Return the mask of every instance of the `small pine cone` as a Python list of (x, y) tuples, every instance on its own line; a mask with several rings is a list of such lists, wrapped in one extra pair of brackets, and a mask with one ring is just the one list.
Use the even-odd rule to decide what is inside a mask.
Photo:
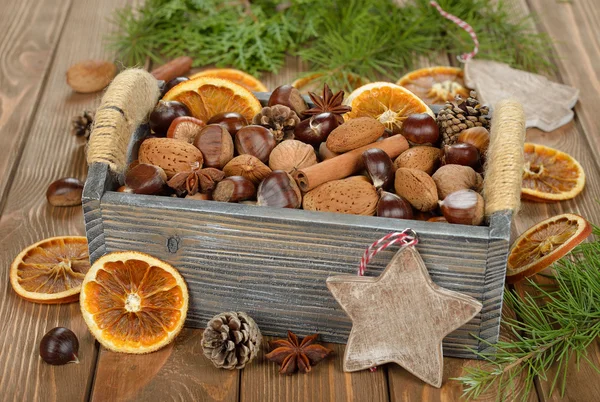
[(253, 119), (253, 124), (258, 124), (267, 127), (273, 133), (276, 140), (278, 142), (282, 141), (287, 133), (291, 132), (300, 121), (298, 115), (288, 107), (280, 104), (269, 107), (264, 107)]
[(226, 312), (217, 315), (210, 320), (204, 333), (201, 342), (204, 354), (218, 368), (222, 368), (231, 370), (236, 369), (241, 369), (253, 359), (258, 354), (262, 339), (260, 331), (254, 320), (245, 313), (241, 312)]
[(92, 125), (94, 117), (94, 112), (86, 110), (84, 110), (81, 115), (75, 116), (72, 120), (72, 134), (78, 137), (82, 137), (88, 140), (91, 133)]
[(437, 119), (442, 137), (442, 146), (456, 143), (459, 135), (463, 130), (474, 127), (481, 126), (489, 130), (490, 126), (490, 122), (488, 116), (489, 110), (487, 106), (482, 106), (477, 98), (476, 92), (472, 90), (469, 97), (466, 101), (459, 96), (455, 98), (456, 104), (447, 101), (445, 106), (438, 114)]

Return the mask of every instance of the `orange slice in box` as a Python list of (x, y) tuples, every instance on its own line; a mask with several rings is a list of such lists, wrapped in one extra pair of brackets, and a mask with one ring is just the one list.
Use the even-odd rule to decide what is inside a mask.
[(591, 225), (584, 219), (578, 215), (566, 213), (547, 219), (531, 227), (514, 242), (508, 257), (507, 270), (507, 283), (514, 283), (542, 271), (563, 256), (588, 237), (592, 231)]
[(248, 121), (252, 121), (253, 117), (262, 110), (262, 106), (256, 97), (247, 89), (242, 86), (231, 81), (219, 78), (209, 77), (200, 77), (182, 82), (169, 90), (162, 99), (166, 101), (178, 101), (184, 103), (190, 110), (193, 116), (201, 120), (206, 122), (213, 116), (220, 113), (229, 112), (236, 112), (242, 114)]
[(430, 108), (418, 97), (408, 90), (402, 87), (391, 83), (383, 82), (374, 82), (360, 87), (353, 91), (344, 102), (344, 104), (352, 107), (352, 110), (344, 115), (345, 120), (361, 117), (371, 117), (377, 119), (389, 129), (395, 133), (400, 133), (401, 127), (404, 120), (411, 114), (426, 113), (435, 117)]
[(78, 236), (64, 236), (45, 239), (26, 248), (15, 258), (10, 267), (10, 281), (13, 288), (18, 295), (29, 301), (47, 304), (69, 303), (78, 300), (81, 284), (90, 267), (88, 253), (87, 238)]
[(459, 68), (446, 66), (437, 66), (419, 69), (408, 73), (398, 80), (397, 84), (409, 90), (419, 97), (426, 103), (430, 105), (444, 105), (446, 101), (453, 101), (458, 94), (465, 99), (469, 96), (470, 90), (465, 86), (463, 70)]
[(529, 200), (543, 202), (561, 201), (573, 198), (581, 192), (585, 185), (585, 174), (580, 164), (568, 154), (546, 146), (530, 143), (524, 143), (524, 167), (522, 185), (522, 197)]
[(91, 332), (101, 344), (112, 351), (139, 354), (155, 351), (172, 342), (182, 328), (186, 317), (188, 305), (188, 293), (186, 284), (177, 270), (170, 265), (152, 256), (137, 252), (127, 251), (107, 254), (96, 261), (89, 270), (82, 285), (80, 301), (82, 314)]
[(267, 92), (268, 90), (262, 82), (255, 77), (243, 71), (230, 68), (215, 68), (201, 71), (188, 77), (191, 79), (202, 77), (212, 77), (226, 79), (240, 85), (253, 92)]

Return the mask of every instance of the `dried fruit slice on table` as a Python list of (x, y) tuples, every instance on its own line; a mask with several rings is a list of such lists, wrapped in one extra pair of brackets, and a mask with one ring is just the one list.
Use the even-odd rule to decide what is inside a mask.
[(541, 271), (566, 254), (590, 235), (592, 231), (591, 225), (584, 219), (578, 215), (566, 213), (545, 220), (531, 227), (514, 242), (508, 257), (507, 270), (507, 283), (514, 283)]
[(262, 106), (256, 97), (247, 89), (231, 81), (219, 78), (209, 77), (201, 77), (182, 82), (168, 91), (162, 99), (166, 101), (178, 101), (186, 105), (191, 112), (193, 116), (203, 121), (207, 121), (212, 117), (220, 113), (231, 112), (235, 112), (244, 116), (247, 121), (252, 121), (252, 118), (262, 110)]
[(140, 252), (126, 251), (107, 254), (96, 261), (90, 269), (83, 282), (80, 300), (82, 314), (91, 332), (101, 344), (112, 351), (141, 354), (155, 351), (172, 342), (182, 328), (186, 317), (188, 305), (188, 293), (186, 284), (177, 270), (170, 265), (152, 256)]
[(353, 91), (344, 102), (344, 104), (352, 107), (352, 110), (344, 115), (344, 119), (347, 120), (359, 117), (369, 117), (377, 119), (389, 129), (395, 133), (399, 133), (403, 122), (409, 115), (417, 113), (426, 113), (435, 117), (430, 108), (420, 99), (414, 94), (408, 90), (395, 84), (384, 82), (375, 82), (360, 87)]
[(18, 295), (29, 301), (47, 304), (69, 303), (78, 300), (81, 284), (90, 267), (86, 237), (76, 236), (62, 236), (49, 238), (33, 244), (21, 251), (13, 261), (10, 268), (10, 281), (13, 288)]
[(469, 96), (470, 91), (466, 86), (464, 80), (464, 74), (462, 69), (456, 67), (444, 66), (438, 66), (419, 69), (408, 73), (398, 80), (396, 84), (401, 86), (409, 90), (419, 97), (426, 103), (430, 105), (444, 105), (446, 101), (453, 101), (458, 94), (465, 99)]
[(194, 79), (200, 77), (212, 77), (230, 80), (231, 81), (242, 86), (251, 91), (256, 92), (267, 92), (268, 90), (262, 82), (255, 77), (241, 70), (229, 68), (216, 68), (214, 69), (210, 69), (204, 70), (189, 76), (190, 79)]
[(546, 146), (530, 143), (524, 143), (524, 168), (522, 184), (522, 198), (539, 202), (549, 202), (566, 200), (573, 198), (581, 192), (585, 185), (585, 174), (581, 165), (572, 157), (565, 153)]

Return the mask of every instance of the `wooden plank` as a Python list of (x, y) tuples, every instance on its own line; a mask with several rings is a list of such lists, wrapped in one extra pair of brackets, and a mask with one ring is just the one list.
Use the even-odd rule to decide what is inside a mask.
[[(268, 353), (268, 340), (276, 339), (271, 337), (264, 337), (260, 353), (256, 360), (241, 371), (240, 396), (240, 401), (244, 402), (313, 401), (369, 401), (373, 402), (389, 400), (386, 377), (385, 367), (379, 369), (375, 372), (365, 371), (353, 373), (344, 373), (342, 368), (345, 346), (339, 344), (323, 343), (323, 345), (333, 350), (333, 355), (312, 368), (311, 372), (306, 374), (297, 373), (289, 376), (278, 374), (279, 366), (265, 359), (264, 354)], [(307, 334), (298, 334), (302, 336)]]
[(0, 16), (0, 77), (0, 178), (0, 212), (3, 208), (13, 172), (19, 160), (39, 99), (70, 6), (72, 1), (50, 0), (26, 0), (24, 1), (10, 1), (2, 3), (2, 12)]
[(99, 353), (98, 362), (91, 398), (91, 402), (116, 401), (163, 401), (167, 400), (237, 402), (240, 372), (236, 370), (231, 371), (217, 369), (203, 354), (201, 344), (202, 330), (184, 329), (172, 344), (156, 352), (144, 355), (122, 354), (109, 351), (102, 347)]
[[(8, 284), (8, 268), (12, 260), (23, 247), (48, 236), (70, 234), (84, 234), (81, 208), (55, 208), (47, 205), (44, 192), (51, 181), (64, 176), (85, 177), (87, 169), (84, 154), (84, 147), (69, 134), (71, 117), (98, 102), (98, 94), (83, 95), (73, 93), (65, 81), (65, 73), (70, 65), (83, 59), (109, 57), (100, 38), (113, 27), (107, 19), (114, 8), (124, 4), (125, 0), (111, 0), (107, 1), (81, 0), (74, 3), (70, 10), (48, 77), (44, 92), (36, 109), (29, 136), (13, 181), (0, 222), (0, 239), (3, 245), (0, 251), (0, 280), (4, 285), (0, 289), (0, 400), (53, 400), (66, 401), (86, 399), (89, 392), (97, 354), (94, 340), (81, 317), (78, 304), (60, 305), (41, 305), (28, 302), (17, 297)], [(39, 340), (48, 330), (57, 326), (67, 326), (77, 334), (80, 344), (80, 363), (63, 366), (49, 366), (38, 357)], [(40, 11), (44, 19), (53, 14), (49, 6)], [(35, 20), (26, 22), (31, 26)]]

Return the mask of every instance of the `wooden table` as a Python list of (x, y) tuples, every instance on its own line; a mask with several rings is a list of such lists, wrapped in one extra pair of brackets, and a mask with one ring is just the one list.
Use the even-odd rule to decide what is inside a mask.
[[(279, 376), (276, 365), (265, 362), (262, 356), (243, 371), (216, 370), (202, 355), (200, 345), (201, 330), (185, 329), (172, 346), (146, 356), (116, 354), (99, 347), (87, 330), (77, 304), (46, 306), (23, 301), (13, 292), (8, 279), (10, 262), (23, 247), (48, 236), (84, 233), (81, 208), (53, 208), (45, 201), (45, 191), (51, 181), (68, 175), (85, 179), (87, 169), (83, 146), (69, 134), (71, 116), (98, 105), (99, 95), (74, 94), (65, 82), (65, 72), (70, 65), (84, 59), (113, 57), (102, 44), (102, 36), (113, 28), (107, 18), (115, 8), (136, 1), (118, 0), (2, 0), (0, 20), (0, 211), (0, 384), (0, 399), (8, 401), (146, 400), (259, 401), (321, 400), (394, 401), (407, 400), (447, 401), (460, 399), (461, 385), (448, 379), (461, 374), (463, 367), (474, 362), (446, 358), (444, 384), (440, 390), (425, 385), (397, 366), (389, 365), (376, 371), (347, 374), (342, 371), (343, 345), (331, 344), (336, 356), (320, 364), (309, 375)], [(538, 25), (531, 28), (547, 32), (555, 41), (553, 58), (558, 68), (557, 75), (549, 78), (580, 88), (581, 93), (574, 121), (553, 132), (528, 131), (526, 140), (552, 146), (573, 155), (583, 165), (588, 177), (586, 190), (574, 200), (553, 204), (525, 203), (515, 221), (514, 234), (520, 233), (539, 220), (563, 212), (575, 212), (600, 225), (600, 165), (597, 158), (600, 150), (600, 121), (597, 116), (600, 105), (600, 8), (597, 0), (581, 0), (570, 2), (539, 0), (511, 0), (515, 19), (531, 11), (539, 15)], [(56, 367), (45, 364), (38, 356), (39, 339), (50, 329), (57, 326), (68, 326), (78, 335), (80, 342), (80, 363)], [(529, 400), (593, 401), (600, 399), (600, 375), (583, 363), (578, 372), (573, 362), (570, 367), (567, 392), (564, 398), (548, 394), (549, 384), (540, 378)], [(291, 82), (302, 67), (295, 59), (291, 59), (287, 69), (277, 76), (266, 76), (265, 83), (270, 87)], [(600, 366), (600, 344), (597, 340), (589, 349), (589, 359)]]

